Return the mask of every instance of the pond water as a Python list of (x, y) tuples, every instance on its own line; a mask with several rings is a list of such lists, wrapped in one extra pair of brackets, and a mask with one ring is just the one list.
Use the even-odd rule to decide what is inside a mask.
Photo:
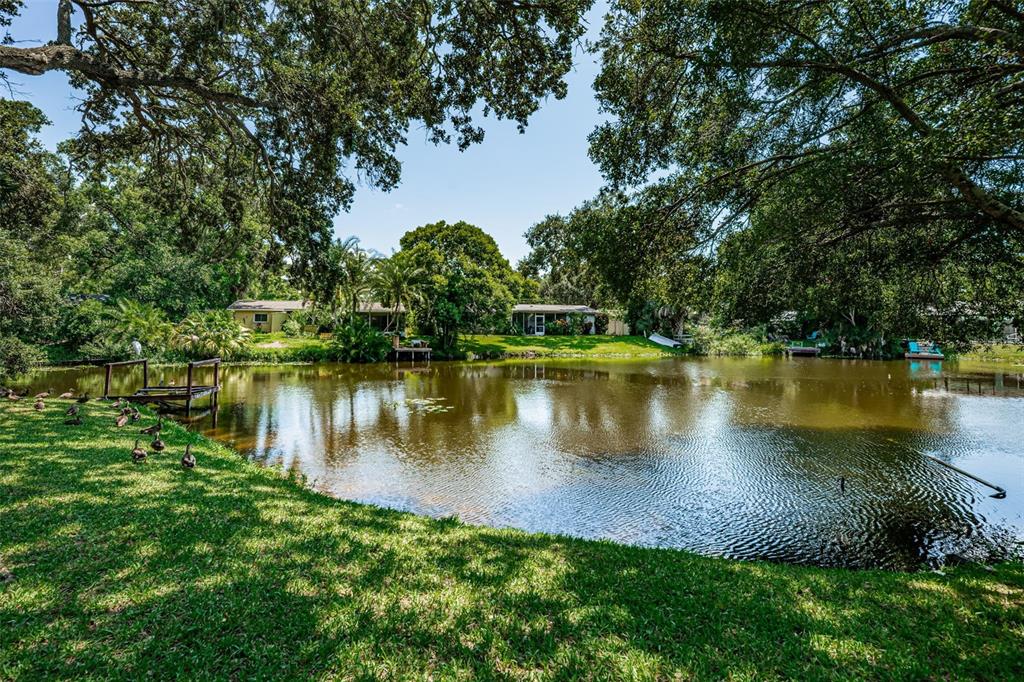
[[(951, 554), (978, 561), (1018, 555), (1024, 547), (1024, 381), (1020, 368), (997, 371), (953, 364), (764, 358), (445, 363), (416, 366), (285, 365), (225, 367), (218, 423), (199, 418), (192, 426), (258, 462), (305, 475), (311, 485), (338, 497), (440, 517), (454, 515), (466, 522), (689, 550), (727, 557), (853, 567), (913, 568), (940, 564)], [(102, 391), (102, 369), (41, 371), (32, 378), (32, 387)], [(927, 458), (925, 452), (1006, 489), (1005, 500), (988, 497), (992, 490)], [(183, 367), (151, 369), (151, 382), (185, 380)]]

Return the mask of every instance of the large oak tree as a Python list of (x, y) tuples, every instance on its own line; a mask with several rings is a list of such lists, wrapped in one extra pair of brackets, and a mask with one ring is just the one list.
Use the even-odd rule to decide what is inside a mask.
[[(708, 254), (733, 235), (744, 233), (749, 259), (776, 259), (760, 268), (785, 295), (778, 306), (800, 304), (789, 292), (828, 289), (823, 273), (838, 267), (867, 270), (880, 284), (892, 283), (912, 272), (942, 294), (935, 301), (976, 303), (988, 313), (1020, 311), (1024, 288), (1020, 273), (1024, 263), (1024, 14), (1019, 2), (995, 0), (621, 0), (612, 4), (600, 43), (604, 65), (595, 85), (610, 120), (593, 132), (591, 152), (611, 185), (635, 192), (637, 206), (648, 205), (647, 231), (678, 230), (692, 236), (689, 253)], [(746, 301), (757, 306), (770, 291), (751, 286)], [(994, 292), (985, 306), (970, 299), (985, 291)], [(995, 274), (1003, 280), (996, 287), (983, 280)], [(881, 287), (872, 287), (864, 295), (880, 294)], [(850, 281), (863, 281), (857, 272), (850, 272)]]
[[(350, 202), (357, 180), (388, 189), (399, 181), (400, 165), (394, 153), (413, 128), (422, 128), (430, 140), (467, 146), (483, 139), (474, 117), (489, 113), (524, 125), (546, 95), (563, 96), (574, 47), (583, 31), (582, 16), (593, 0), (159, 0), (54, 0), (54, 40), (44, 45), (27, 45), (14, 34), (0, 44), (0, 78), (33, 76), (56, 70), (64, 71), (81, 94), (82, 131), (72, 149), (77, 160), (89, 169), (102, 169), (107, 162), (129, 158), (164, 177), (175, 178), (177, 194), (186, 201), (212, 167), (219, 180), (234, 178), (242, 192), (257, 186), (281, 239), (301, 252), (322, 249), (329, 241), (331, 217)], [(22, 0), (0, 0), (0, 31), (23, 6)]]

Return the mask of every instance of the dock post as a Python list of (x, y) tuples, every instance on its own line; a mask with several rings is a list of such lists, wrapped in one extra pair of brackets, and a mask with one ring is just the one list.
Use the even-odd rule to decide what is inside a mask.
[(103, 396), (104, 400), (108, 397), (111, 380), (112, 370), (112, 365), (108, 363), (105, 368), (105, 376)]
[(185, 410), (186, 416), (190, 416), (192, 397), (192, 391), (193, 375), (194, 363), (190, 362), (188, 365), (187, 376), (187, 389), (185, 405)]
[[(213, 383), (214, 387), (213, 398), (212, 398), (214, 413), (215, 413), (219, 406), (219, 392), (220, 388), (219, 373), (219, 369), (220, 363), (218, 362), (214, 364), (214, 379)], [(215, 415), (213, 419), (217, 419)]]

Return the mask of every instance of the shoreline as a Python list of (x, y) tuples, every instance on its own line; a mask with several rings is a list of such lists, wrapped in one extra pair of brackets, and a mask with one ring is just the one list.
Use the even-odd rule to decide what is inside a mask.
[[(393, 677), (575, 676), (716, 677), (759, 675), (788, 677), (829, 676), (839, 664), (849, 676), (963, 676), (1000, 677), (1023, 670), (1018, 648), (1024, 621), (1024, 564), (948, 568), (946, 575), (811, 567), (707, 557), (685, 552), (462, 524), (337, 499), (310, 489), (174, 422), (165, 423), (167, 450), (135, 466), (128, 455), (139, 428), (115, 429), (108, 409), (77, 428), (62, 426), (65, 401), (51, 400), (41, 413), (24, 401), (0, 404), (0, 508), (6, 524), (0, 547), (0, 606), (6, 625), (0, 633), (0, 671), (13, 678), (83, 674), (135, 677), (145, 672), (194, 676), (356, 676), (386, 668)], [(176, 464), (185, 443), (191, 443), (200, 463), (190, 472)], [(154, 422), (148, 411), (136, 428)]]

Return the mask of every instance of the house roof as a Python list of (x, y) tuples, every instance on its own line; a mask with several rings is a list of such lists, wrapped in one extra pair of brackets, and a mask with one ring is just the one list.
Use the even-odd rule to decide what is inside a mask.
[[(228, 306), (227, 310), (238, 311), (271, 312), (293, 312), (308, 307), (309, 303), (299, 300), (239, 300)], [(359, 304), (359, 312), (383, 314), (396, 312), (391, 308), (385, 307), (380, 302), (363, 302)], [(398, 306), (398, 313), (405, 313), (404, 306)]]
[[(395, 308), (385, 306), (379, 302), (374, 301), (372, 302), (361, 302), (359, 305), (359, 313), (365, 313), (395, 314), (396, 310)], [(397, 313), (404, 313), (405, 311), (404, 306), (399, 305), (397, 309)]]
[(245, 311), (278, 312), (301, 310), (305, 308), (307, 303), (300, 300), (239, 300), (228, 306), (228, 310)]
[(513, 313), (561, 314), (575, 313), (594, 314), (599, 311), (584, 305), (535, 304), (516, 304), (513, 309)]

